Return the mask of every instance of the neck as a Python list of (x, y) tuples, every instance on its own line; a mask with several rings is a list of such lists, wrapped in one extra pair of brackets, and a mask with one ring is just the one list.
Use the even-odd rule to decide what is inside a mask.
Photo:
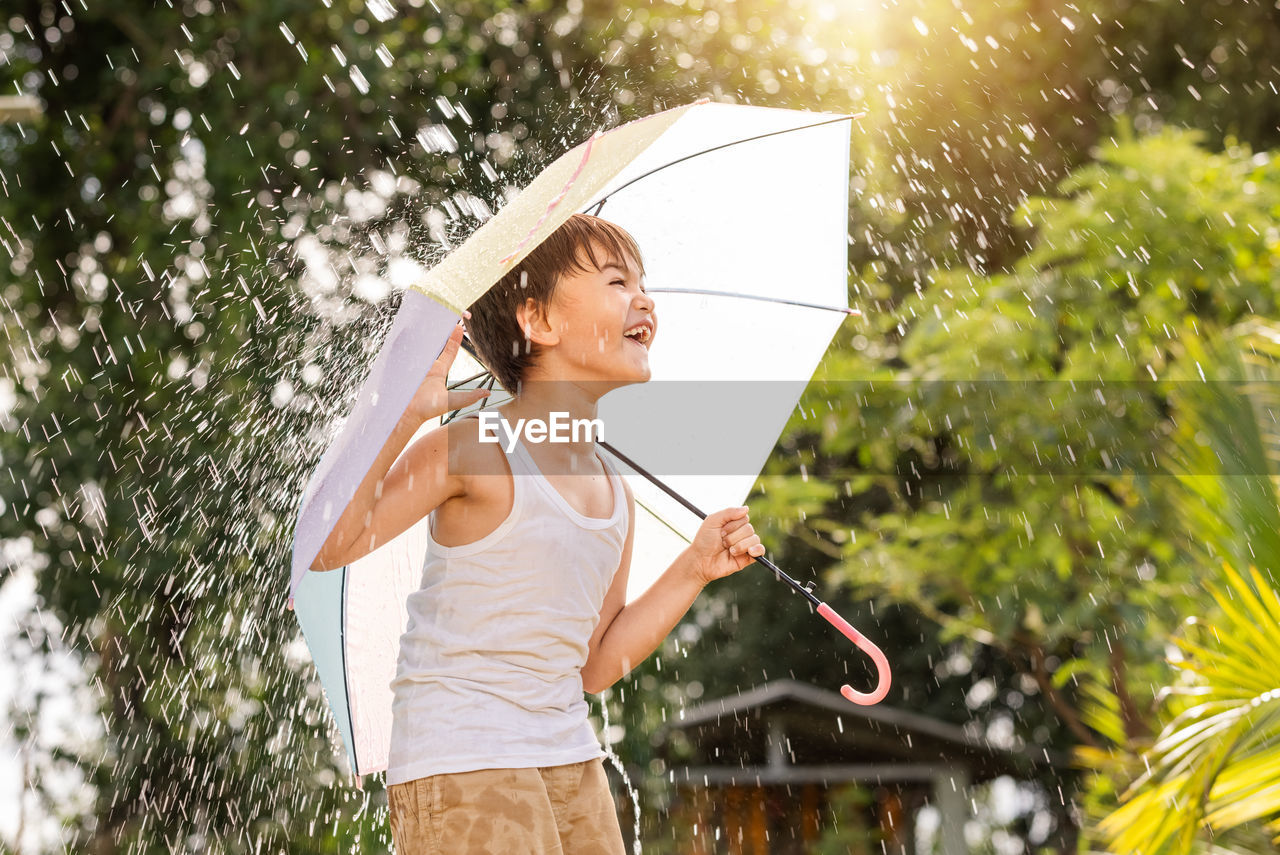
[[(532, 377), (523, 382), (520, 395), (498, 409), (502, 417), (512, 427), (521, 419), (549, 422), (553, 414), (564, 413), (570, 423), (580, 421), (585, 422), (597, 418), (598, 399), (609, 390), (608, 384), (576, 381), (548, 380)], [(571, 431), (567, 440), (539, 443), (535, 452), (540, 460), (550, 460), (563, 463), (567, 471), (578, 470), (582, 463), (594, 459), (595, 439), (589, 431), (581, 430), (575, 442)]]

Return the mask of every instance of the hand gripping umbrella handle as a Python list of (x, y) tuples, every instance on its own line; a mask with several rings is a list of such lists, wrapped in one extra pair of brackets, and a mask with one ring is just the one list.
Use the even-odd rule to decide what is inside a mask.
[(887, 694), (891, 685), (891, 671), (886, 656), (878, 647), (825, 603), (820, 603), (817, 608), (817, 613), (839, 630), (874, 661), (877, 671), (878, 685), (872, 693), (861, 693), (846, 684), (841, 687), (841, 693), (847, 700), (860, 705), (872, 705), (881, 701)]
[[(811, 603), (820, 615), (839, 630), (874, 661), (877, 670), (878, 684), (872, 693), (859, 693), (847, 684), (842, 686), (841, 693), (847, 700), (860, 705), (872, 705), (881, 701), (887, 694), (891, 685), (891, 672), (886, 656), (878, 647), (816, 596), (812, 583), (802, 584), (790, 576), (765, 556), (760, 554), (755, 560)], [(600, 441), (599, 444), (701, 519), (706, 519), (707, 514), (610, 444)]]

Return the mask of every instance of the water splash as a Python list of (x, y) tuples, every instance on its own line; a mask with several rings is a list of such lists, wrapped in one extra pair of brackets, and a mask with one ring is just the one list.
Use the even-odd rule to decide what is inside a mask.
[(631, 798), (633, 806), (633, 841), (632, 850), (635, 855), (641, 855), (642, 851), (640, 832), (640, 808), (638, 792), (632, 783), (621, 759), (612, 748), (612, 742), (608, 738), (610, 727), (608, 705), (608, 697), (603, 695), (600, 700), (603, 722), (602, 733), (604, 737), (602, 741), (606, 755), (614, 767), (620, 774)]

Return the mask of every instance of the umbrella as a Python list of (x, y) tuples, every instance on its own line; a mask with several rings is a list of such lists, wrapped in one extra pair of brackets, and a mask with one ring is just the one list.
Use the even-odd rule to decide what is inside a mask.
[[(646, 587), (690, 540), (702, 511), (739, 504), (744, 500), (829, 342), (847, 313), (848, 116), (698, 101), (597, 133), (548, 166), (527, 188), (428, 272), (423, 282), (406, 290), (394, 322), (346, 421), (319, 463), (301, 501), (293, 545), (290, 604), (301, 626), (356, 776), (385, 770), (391, 723), (391, 690), (407, 596), (418, 588), (426, 541), (426, 520), (369, 555), (340, 570), (321, 573), (308, 568), (464, 310), (576, 211), (599, 214), (629, 230), (645, 253), (648, 290), (661, 300), (662, 339), (650, 354), (651, 382), (614, 391), (600, 401), (598, 414), (609, 429), (607, 448), (632, 485), (638, 509), (629, 599)], [(871, 695), (841, 689), (854, 702), (875, 703), (888, 691), (889, 667), (878, 649), (803, 586), (764, 558), (756, 559), (812, 602), (820, 614), (873, 657), (881, 684)], [(742, 383), (752, 383), (754, 417), (690, 433), (685, 420), (658, 417), (677, 411), (705, 421), (740, 401)], [(453, 370), (468, 371), (461, 355)]]

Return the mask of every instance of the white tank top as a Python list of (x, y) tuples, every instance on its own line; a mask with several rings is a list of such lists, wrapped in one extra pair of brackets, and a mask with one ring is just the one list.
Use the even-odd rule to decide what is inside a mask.
[(580, 673), (605, 595), (618, 568), (628, 526), (626, 497), (620, 475), (601, 453), (613, 492), (613, 514), (607, 519), (588, 517), (575, 510), (540, 472), (520, 442), (506, 458), (513, 476), (513, 503), (509, 515), (493, 532), (470, 544), (445, 548), (429, 536), (421, 588), (407, 598), (408, 623), (402, 635), (393, 692), (393, 718), (386, 783), (392, 785), (436, 774), (495, 768), (525, 768), (570, 764), (605, 756), (590, 722)]

